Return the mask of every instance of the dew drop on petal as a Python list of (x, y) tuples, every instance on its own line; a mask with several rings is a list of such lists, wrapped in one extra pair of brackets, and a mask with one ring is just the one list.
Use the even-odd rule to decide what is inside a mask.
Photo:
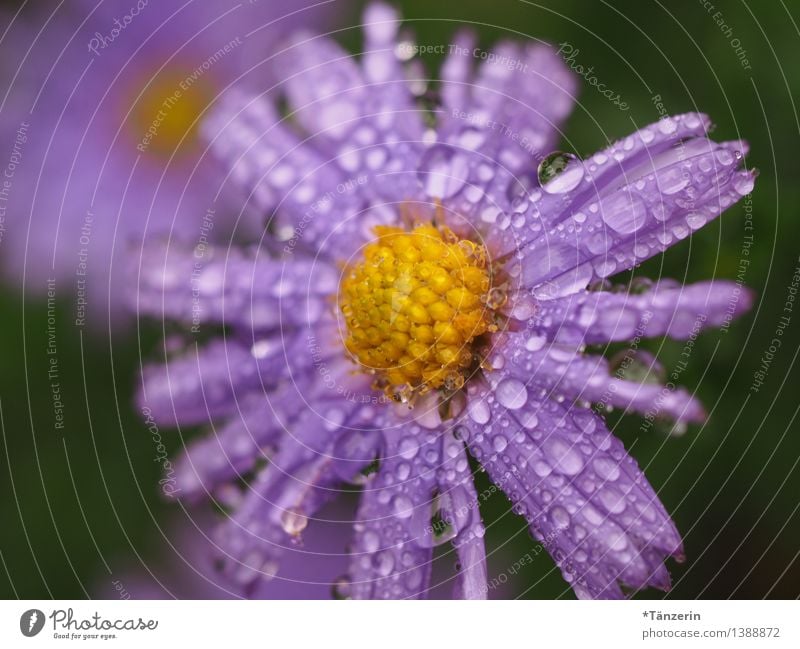
[(583, 468), (584, 464), (583, 459), (579, 452), (566, 442), (558, 438), (551, 438), (546, 444), (546, 448), (548, 455), (554, 462), (557, 470), (566, 475), (577, 475)]
[(471, 400), (467, 406), (469, 415), (472, 420), (479, 424), (487, 424), (490, 418), (490, 411), (488, 405), (482, 400)]
[(620, 470), (618, 464), (611, 459), (606, 457), (598, 457), (593, 462), (593, 466), (598, 476), (602, 479), (608, 481), (615, 481), (620, 475)]
[(417, 173), (420, 182), (429, 196), (441, 199), (450, 198), (459, 192), (464, 186), (469, 174), (469, 166), (467, 156), (463, 153), (450, 146), (440, 144), (432, 147), (424, 154)]
[(404, 438), (399, 442), (398, 449), (400, 456), (407, 460), (413, 459), (417, 454), (419, 450), (419, 443), (412, 435)]
[(402, 519), (409, 518), (413, 512), (413, 504), (409, 497), (401, 494), (396, 496), (393, 500), (392, 505), (394, 515), (398, 518)]
[(648, 213), (644, 201), (637, 195), (628, 191), (620, 191), (602, 201), (602, 217), (605, 223), (614, 231), (624, 234), (632, 233), (640, 229), (646, 222)]
[(281, 516), (281, 525), (284, 531), (288, 534), (294, 536), (301, 534), (308, 524), (308, 518), (296, 509), (286, 509)]
[(496, 452), (500, 453), (506, 449), (508, 445), (508, 440), (502, 435), (496, 435), (492, 441), (493, 447)]
[(552, 194), (559, 194), (568, 192), (576, 188), (583, 178), (585, 172), (583, 162), (573, 154), (556, 151), (545, 157), (538, 166), (537, 174), (540, 185), (545, 192)]
[(754, 186), (754, 177), (749, 174), (745, 175), (741, 175), (737, 176), (733, 183), (734, 189), (742, 196), (749, 194), (752, 190)]
[(563, 507), (557, 506), (550, 511), (550, 517), (554, 525), (559, 529), (563, 529), (569, 526), (570, 522), (570, 517), (567, 511)]
[(526, 342), (525, 346), (526, 350), (533, 352), (537, 351), (543, 348), (546, 342), (546, 337), (534, 335), (529, 338)]
[(527, 389), (523, 383), (517, 379), (510, 378), (506, 378), (497, 385), (495, 392), (498, 402), (503, 406), (511, 410), (516, 410), (524, 406), (527, 401), (528, 397)]

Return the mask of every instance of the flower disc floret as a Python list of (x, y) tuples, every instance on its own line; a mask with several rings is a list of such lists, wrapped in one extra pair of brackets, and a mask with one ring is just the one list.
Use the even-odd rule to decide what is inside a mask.
[(483, 334), (497, 329), (495, 313), (488, 300), (492, 286), (492, 275), (485, 246), (457, 236), (448, 228), (431, 225), (420, 225), (409, 232), (398, 227), (383, 226), (376, 228), (377, 238), (363, 249), (363, 261), (347, 268), (341, 284), (340, 305), (347, 327), (345, 346), (358, 363), (378, 376), (378, 384), (391, 394), (408, 390), (421, 394), (440, 387), (451, 390), (462, 387), (466, 375), (476, 363), (475, 341)]

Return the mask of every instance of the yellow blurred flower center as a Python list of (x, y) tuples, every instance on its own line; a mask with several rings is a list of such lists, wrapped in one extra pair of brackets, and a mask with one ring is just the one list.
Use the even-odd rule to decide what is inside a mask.
[(466, 376), (476, 365), (474, 342), (482, 334), (497, 330), (495, 309), (502, 303), (497, 290), (492, 288), (492, 278), (485, 247), (471, 241), (458, 238), (449, 228), (421, 225), (410, 231), (395, 227), (383, 226), (376, 228), (377, 239), (365, 247), (362, 262), (347, 268), (341, 284), (340, 307), (347, 325), (346, 348), (363, 367), (377, 376), (376, 386), (393, 396), (410, 396), (441, 388), (452, 391), (462, 387)]
[(178, 69), (166, 69), (153, 79), (145, 79), (142, 84), (136, 88), (136, 95), (130, 98), (132, 136), (136, 141), (137, 150), (162, 156), (179, 155), (187, 152), (198, 145), (198, 119), (213, 97), (209, 84), (205, 78), (194, 78), (183, 73)]

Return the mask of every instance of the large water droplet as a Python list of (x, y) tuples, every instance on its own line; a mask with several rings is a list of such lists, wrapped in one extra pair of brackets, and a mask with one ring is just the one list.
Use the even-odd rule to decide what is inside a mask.
[(538, 166), (537, 173), (538, 179), (542, 189), (548, 193), (555, 194), (566, 193), (576, 188), (583, 178), (584, 174), (584, 166), (581, 160), (573, 154), (556, 151), (545, 157)]
[(398, 451), (401, 457), (407, 460), (413, 459), (417, 454), (419, 450), (419, 442), (412, 436), (408, 436), (401, 440), (398, 446)]
[(284, 531), (288, 534), (294, 536), (301, 534), (308, 524), (308, 520), (306, 516), (296, 509), (286, 509), (281, 516), (281, 525)]
[(553, 461), (557, 470), (566, 475), (576, 475), (582, 470), (584, 465), (582, 457), (578, 451), (573, 448), (566, 442), (558, 438), (551, 438), (546, 444), (546, 448), (548, 455)]
[(570, 522), (570, 517), (567, 511), (563, 507), (557, 506), (550, 511), (550, 517), (554, 525), (559, 529), (563, 529), (569, 526)]
[(381, 576), (388, 576), (392, 571), (394, 567), (394, 556), (388, 551), (384, 551), (377, 554), (373, 557), (373, 565), (377, 573)]
[(490, 418), (490, 410), (485, 401), (479, 399), (475, 399), (470, 401), (467, 407), (469, 415), (473, 421), (479, 424), (486, 424)]
[(632, 233), (640, 229), (645, 223), (647, 219), (647, 208), (643, 200), (638, 196), (628, 191), (620, 191), (605, 199), (601, 202), (602, 216), (605, 223), (614, 231), (624, 234)]
[(508, 378), (503, 380), (497, 385), (495, 393), (498, 401), (501, 405), (511, 410), (516, 410), (524, 406), (527, 401), (528, 396), (526, 387), (521, 381), (512, 378)]
[(615, 481), (620, 475), (620, 471), (618, 463), (608, 457), (601, 456), (594, 459), (593, 466), (598, 476), (605, 481)]
[(688, 171), (678, 166), (672, 166), (658, 172), (657, 177), (658, 186), (661, 192), (666, 195), (672, 195), (682, 190), (689, 184), (691, 177)]
[(733, 182), (734, 189), (741, 195), (744, 196), (750, 193), (754, 186), (754, 176), (749, 174), (739, 174)]

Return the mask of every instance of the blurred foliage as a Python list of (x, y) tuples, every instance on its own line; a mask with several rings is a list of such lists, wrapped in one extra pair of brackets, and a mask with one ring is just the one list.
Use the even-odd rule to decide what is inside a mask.
[[(800, 437), (794, 419), (799, 405), (794, 386), (800, 312), (796, 315), (759, 394), (749, 393), (753, 374), (776, 326), (793, 269), (798, 265), (796, 210), (798, 203), (798, 117), (794, 101), (800, 69), (795, 62), (800, 14), (793, 3), (723, 3), (723, 16), (746, 51), (753, 70), (742, 69), (729, 40), (700, 3), (562, 0), (541, 2), (465, 0), (446, 2), (411, 0), (399, 3), (420, 44), (447, 44), (463, 23), (470, 23), (485, 48), (500, 38), (536, 38), (557, 43), (567, 41), (580, 50), (578, 63), (594, 66), (594, 75), (617, 91), (632, 108), (623, 113), (592, 88), (584, 86), (580, 102), (567, 126), (562, 149), (585, 155), (659, 117), (651, 97), (658, 93), (670, 114), (699, 109), (713, 116), (716, 139), (747, 138), (752, 147), (746, 163), (761, 171), (753, 196), (755, 246), (745, 281), (759, 293), (754, 311), (732, 325), (728, 334), (711, 331), (701, 335), (681, 383), (698, 393), (711, 415), (708, 423), (674, 439), (654, 430), (639, 434), (639, 418), (610, 413), (610, 424), (639, 461), (685, 536), (687, 562), (670, 566), (676, 586), (670, 596), (717, 598), (798, 597), (800, 574), (797, 558)], [(58, 339), (66, 428), (54, 432), (46, 353), (46, 306), (6, 289), (0, 296), (0, 323), (3, 345), (0, 385), (3, 461), (0, 467), (0, 597), (84, 597), (92, 585), (110, 578), (102, 560), (136, 554), (149, 561), (164, 545), (158, 526), (169, 520), (169, 507), (157, 497), (158, 470), (152, 440), (130, 405), (141, 353), (146, 357), (157, 344), (156, 330), (119, 332), (112, 341), (98, 334), (60, 326)], [(743, 236), (742, 204), (679, 246), (635, 270), (633, 275), (668, 276), (687, 281), (736, 276)], [(537, 545), (499, 493), (485, 503), (490, 579), (504, 573)], [(543, 598), (572, 596), (547, 554), (541, 552), (492, 595)], [(667, 369), (676, 362), (684, 344), (670, 340), (650, 343)], [(336, 36), (350, 48), (360, 46), (358, 29), (345, 29)], [(355, 24), (358, 10), (343, 2), (339, 24)], [(433, 55), (423, 57), (431, 72), (437, 70), (444, 57)], [(70, 306), (60, 303), (56, 319), (68, 323)], [(478, 491), (488, 488), (488, 479), (480, 473)], [(657, 591), (639, 597), (663, 597)]]

